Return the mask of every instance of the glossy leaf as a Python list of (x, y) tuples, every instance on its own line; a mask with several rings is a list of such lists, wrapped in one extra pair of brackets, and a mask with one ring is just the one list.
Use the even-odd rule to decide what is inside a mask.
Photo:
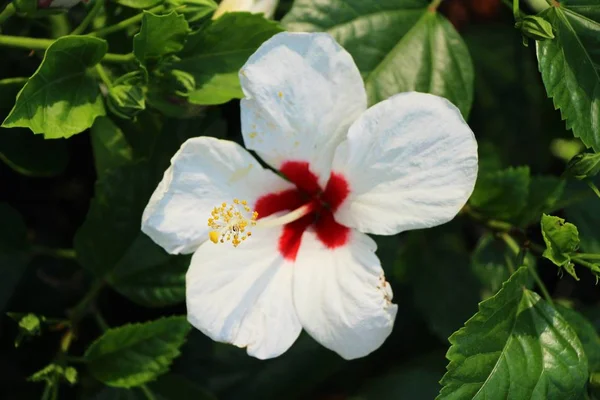
[(512, 220), (520, 226), (525, 227), (533, 223), (538, 224), (543, 213), (549, 213), (555, 211), (559, 200), (563, 194), (565, 187), (566, 181), (553, 176), (532, 176), (530, 182), (526, 204), (517, 217)]
[(574, 0), (562, 2), (554, 2), (553, 6), (542, 12), (541, 16), (550, 22), (554, 28), (556, 39), (537, 43), (537, 56), (540, 70), (549, 97), (552, 97), (556, 108), (559, 108), (568, 128), (573, 130), (573, 134), (581, 139), (586, 146), (591, 147), (600, 152), (600, 73), (598, 69), (600, 62), (600, 42), (596, 39), (600, 33), (600, 15), (598, 4), (591, 4), (584, 0)]
[(67, 138), (90, 127), (98, 116), (104, 116), (105, 112), (99, 88), (95, 79), (87, 74), (87, 69), (98, 63), (107, 51), (107, 43), (102, 39), (86, 36), (67, 36), (58, 39), (47, 49), (42, 63), (19, 93), (14, 107), (1, 126), (6, 128), (27, 127), (37, 134), (43, 133), (46, 139)]
[(526, 289), (527, 269), (523, 266), (508, 280), (496, 295), (480, 303), (479, 312), (466, 322), (464, 327), (450, 337), (451, 346), (447, 354), (450, 363), (441, 382), (443, 386), (438, 399), (550, 399), (578, 399), (583, 396), (588, 375), (586, 358), (583, 347), (576, 334), (559, 313), (533, 292)]
[(457, 32), (447, 20), (436, 12), (429, 10), (427, 1), (413, 0), (402, 1), (388, 0), (374, 2), (359, 0), (336, 1), (297, 0), (289, 14), (282, 21), (290, 31), (323, 31), (332, 34), (335, 39), (352, 54), (364, 78), (370, 104), (374, 104), (400, 92), (413, 91), (427, 92), (445, 97), (457, 105), (465, 118), (469, 113), (473, 98), (474, 71), (468, 49)]
[(600, 338), (595, 328), (592, 323), (577, 311), (558, 304), (556, 305), (557, 311), (558, 311), (576, 333), (582, 345), (588, 360), (589, 372), (595, 372), (600, 371)]
[(130, 324), (108, 330), (89, 347), (85, 354), (89, 369), (94, 377), (109, 386), (127, 388), (137, 386), (153, 380), (168, 371), (170, 365), (173, 359), (179, 355), (179, 349), (185, 341), (186, 336), (191, 327), (185, 317), (169, 317), (150, 322), (139, 324)]
[(173, 68), (190, 73), (195, 78), (196, 90), (190, 93), (188, 99), (192, 103), (202, 105), (210, 105), (221, 104), (236, 98), (242, 98), (243, 94), (239, 83), (238, 72), (248, 58), (263, 42), (282, 30), (277, 23), (267, 20), (261, 15), (256, 14), (232, 12), (224, 15), (220, 18), (211, 22), (206, 28), (197, 31), (190, 35), (183, 51), (178, 56), (182, 59), (173, 64)]
[(188, 24), (183, 15), (179, 15), (174, 11), (166, 15), (157, 15), (144, 11), (141, 28), (139, 33), (135, 35), (133, 43), (133, 52), (136, 57), (143, 65), (149, 60), (156, 60), (166, 55), (176, 53), (183, 49), (185, 41), (189, 32)]

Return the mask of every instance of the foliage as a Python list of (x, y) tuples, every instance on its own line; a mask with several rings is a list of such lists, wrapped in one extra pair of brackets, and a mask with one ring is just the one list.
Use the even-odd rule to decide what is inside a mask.
[[(564, 399), (600, 398), (600, 340), (597, 313), (600, 262), (600, 0), (537, 1), (533, 10), (522, 1), (517, 11), (497, 0), (281, 0), (273, 21), (243, 8), (214, 18), (219, 3), (212, 0), (93, 0), (53, 9), (48, 1), (15, 0), (0, 2), (0, 185), (0, 398), (37, 399), (219, 400), (336, 399)], [(441, 95), (456, 105), (473, 130), (479, 146), (479, 173), (474, 192), (455, 220), (439, 227), (373, 239), (399, 308), (394, 330), (382, 347), (362, 360), (347, 362), (303, 334), (289, 351), (275, 359), (262, 361), (248, 357), (244, 350), (212, 341), (185, 320), (186, 275), (192, 255), (169, 255), (139, 229), (143, 210), (178, 148), (190, 137), (209, 136), (241, 142), (239, 100), (243, 97), (238, 70), (263, 42), (283, 30), (330, 33), (353, 57), (363, 78), (370, 106), (400, 92), (417, 91)]]

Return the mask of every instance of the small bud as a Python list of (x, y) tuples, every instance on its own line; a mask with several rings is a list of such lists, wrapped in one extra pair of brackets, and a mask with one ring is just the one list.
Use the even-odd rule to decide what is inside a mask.
[(580, 153), (572, 158), (567, 165), (566, 174), (575, 178), (576, 179), (581, 180), (593, 177), (600, 172), (600, 153)]
[(143, 88), (138, 85), (119, 84), (111, 87), (109, 90), (107, 101), (108, 108), (117, 116), (124, 119), (131, 119), (137, 115), (140, 112), (145, 109), (145, 97)]
[(538, 41), (542, 41), (555, 38), (553, 33), (552, 26), (549, 22), (542, 18), (537, 16), (529, 15), (531, 16), (526, 16), (515, 24), (515, 27), (520, 30), (524, 37), (530, 38)]
[(273, 18), (279, 0), (223, 0), (219, 5), (212, 18), (216, 19), (228, 12), (241, 12), (260, 13), (264, 14), (265, 18)]
[(186, 97), (196, 89), (196, 85), (194, 76), (184, 71), (174, 69), (167, 72), (167, 84), (170, 92), (172, 92), (180, 96)]

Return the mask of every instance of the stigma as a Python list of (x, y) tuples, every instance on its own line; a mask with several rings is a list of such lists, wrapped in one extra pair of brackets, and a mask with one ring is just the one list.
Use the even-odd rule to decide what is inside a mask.
[(233, 199), (232, 205), (224, 202), (219, 206), (214, 208), (208, 221), (208, 225), (211, 230), (209, 232), (209, 238), (214, 244), (221, 243), (230, 242), (235, 248), (252, 235), (251, 228), (255, 226), (258, 217), (258, 213), (250, 208), (246, 200)]

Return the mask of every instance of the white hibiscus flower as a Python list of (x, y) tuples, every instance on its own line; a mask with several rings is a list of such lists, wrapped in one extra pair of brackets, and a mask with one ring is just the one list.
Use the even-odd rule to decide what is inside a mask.
[(213, 16), (213, 20), (228, 12), (241, 12), (262, 13), (267, 18), (272, 18), (278, 5), (279, 0), (223, 0), (219, 5)]
[(246, 99), (241, 100), (243, 143), (287, 179), (261, 166), (249, 152), (234, 142), (205, 137), (190, 139), (178, 151), (143, 214), (142, 230), (170, 253), (194, 253), (186, 280), (188, 316), (190, 323), (213, 339), (246, 348), (249, 354), (262, 359), (279, 356), (291, 346), (303, 329), (326, 347), (349, 359), (365, 356), (379, 347), (390, 333), (398, 310), (376, 254), (376, 244), (366, 233), (386, 235), (439, 225), (452, 219), (471, 195), (477, 175), (477, 145), (473, 134), (456, 107), (442, 97), (414, 92), (396, 95), (368, 109), (364, 83), (350, 55), (327, 34), (280, 33), (263, 44), (239, 72)]

